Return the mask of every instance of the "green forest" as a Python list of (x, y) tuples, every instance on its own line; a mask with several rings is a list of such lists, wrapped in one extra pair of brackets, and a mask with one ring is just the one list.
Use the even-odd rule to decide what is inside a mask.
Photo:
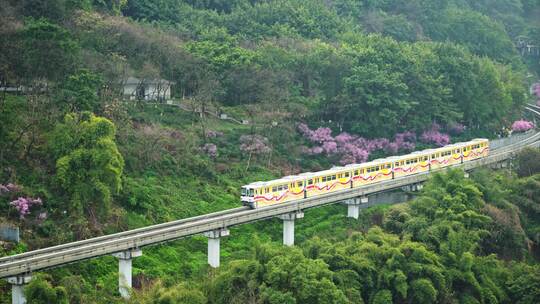
[[(380, 158), (482, 137), (492, 139), (533, 129), (537, 119), (523, 107), (540, 101), (540, 0), (56, 0), (1, 0), (0, 5), (0, 224), (19, 227), (21, 242), (0, 241), (0, 257), (240, 206), (240, 187), (249, 183)], [(296, 224), (295, 247), (282, 246), (282, 221), (276, 218), (230, 228), (231, 236), (222, 239), (220, 269), (207, 266), (207, 238), (202, 235), (142, 248), (143, 255), (133, 260), (133, 291), (128, 301), (118, 294), (118, 260), (110, 255), (36, 273), (24, 290), (28, 303), (128, 303), (147, 304), (290, 303), (467, 303), (540, 303), (540, 149), (526, 149), (516, 156), (508, 169), (476, 169), (468, 178), (457, 168), (434, 174), (411, 202), (365, 208), (358, 219), (347, 218), (346, 207), (338, 204), (310, 210)], [(11, 284), (0, 279), (0, 303), (11, 303)], [(158, 82), (158, 98), (148, 101), (142, 86)], [(136, 91), (125, 93), (132, 79), (137, 79)]]

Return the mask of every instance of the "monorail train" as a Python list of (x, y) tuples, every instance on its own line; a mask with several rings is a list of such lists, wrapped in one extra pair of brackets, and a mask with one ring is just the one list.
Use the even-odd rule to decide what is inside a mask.
[(328, 170), (316, 172), (309, 172), (269, 181), (258, 181), (241, 187), (241, 200), (243, 204), (255, 208), (321, 195), (374, 183), (454, 165), (488, 156), (489, 150), (489, 141), (485, 139), (475, 139), (471, 141), (453, 144), (438, 148), (414, 152), (410, 154), (379, 159), (360, 164), (352, 164), (342, 167), (334, 167)]

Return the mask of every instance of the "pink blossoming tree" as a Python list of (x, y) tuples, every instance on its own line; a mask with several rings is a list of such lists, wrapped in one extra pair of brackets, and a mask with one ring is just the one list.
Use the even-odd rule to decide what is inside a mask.
[(512, 130), (515, 132), (524, 132), (534, 128), (534, 124), (531, 122), (524, 120), (517, 120), (519, 121), (515, 121), (512, 125)]
[(269, 142), (267, 138), (260, 135), (255, 134), (253, 135), (242, 135), (240, 138), (240, 151), (248, 156), (248, 161), (247, 165), (246, 170), (249, 169), (250, 163), (253, 155), (258, 155), (267, 154), (271, 152), (272, 150), (269, 145)]
[(448, 134), (442, 133), (440, 131), (440, 127), (438, 124), (434, 123), (429, 130), (424, 131), (422, 134), (420, 138), (422, 142), (435, 144), (439, 146), (443, 146), (449, 144), (450, 142), (450, 137)]
[(306, 124), (299, 124), (298, 129), (301, 134), (315, 146), (309, 147), (303, 147), (303, 152), (307, 154), (315, 155), (324, 153), (329, 156), (336, 156), (340, 158), (340, 163), (344, 165), (352, 163), (358, 163), (365, 162), (368, 158), (370, 153), (377, 150), (382, 150), (393, 154), (401, 150), (412, 151), (415, 147), (416, 135), (412, 132), (407, 132), (396, 134), (394, 142), (384, 138), (372, 139), (367, 139), (344, 132), (332, 138), (332, 136), (330, 128), (319, 128), (315, 130), (311, 130)]
[(201, 149), (202, 151), (210, 157), (212, 158), (216, 158), (218, 154), (218, 150), (216, 145), (212, 143), (206, 143)]
[(30, 213), (30, 208), (35, 205), (42, 205), (42, 201), (40, 198), (20, 197), (19, 198), (11, 202), (10, 201), (10, 205), (14, 207), (18, 212), (21, 219), (25, 219), (23, 218)]
[[(9, 205), (15, 208), (19, 214), (20, 219), (24, 219), (26, 215), (28, 215), (31, 211), (31, 207), (37, 205), (42, 205), (42, 201), (41, 198), (34, 198), (26, 196), (19, 196), (18, 198), (10, 202)], [(12, 183), (6, 184), (0, 184), (0, 195), (4, 194), (8, 194), (13, 195), (18, 193), (22, 191), (22, 187), (16, 184)], [(45, 217), (39, 219), (46, 219), (46, 215)]]

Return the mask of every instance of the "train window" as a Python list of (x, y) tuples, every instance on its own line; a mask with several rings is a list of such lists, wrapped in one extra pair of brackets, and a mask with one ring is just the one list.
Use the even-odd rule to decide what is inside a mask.
[(386, 164), (386, 168), (389, 169), (393, 166), (389, 163), (390, 164)]
[(355, 176), (358, 176), (359, 174), (359, 170), (355, 170), (354, 173)]
[(424, 159), (422, 160), (427, 161), (428, 160), (428, 156), (424, 156)]
[(399, 162), (395, 162), (394, 166), (395, 164), (395, 167), (397, 167), (399, 166)]
[(350, 176), (349, 172), (346, 172), (345, 175), (345, 177), (349, 177)]
[(303, 186), (303, 182), (301, 181), (299, 182), (297, 182), (297, 187), (302, 187)]
[(375, 171), (379, 171), (380, 169), (380, 168), (378, 165), (376, 168), (375, 166)]
[(322, 177), (322, 182), (326, 182), (326, 177), (324, 177), (326, 176)]
[(277, 187), (272, 187), (272, 192), (276, 192), (277, 191)]
[(309, 179), (311, 180), (308, 180), (308, 185), (312, 185), (313, 183), (313, 179)]
[(288, 185), (284, 185), (284, 190), (287, 190), (288, 189)]
[(336, 180), (336, 175), (333, 175), (332, 178), (332, 180)]

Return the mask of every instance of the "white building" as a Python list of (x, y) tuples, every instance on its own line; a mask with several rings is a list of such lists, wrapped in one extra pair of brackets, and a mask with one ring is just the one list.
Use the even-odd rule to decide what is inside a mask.
[(140, 79), (133, 77), (129, 77), (125, 80), (124, 85), (123, 94), (125, 98), (132, 100), (141, 99), (139, 100), (156, 101), (166, 101), (171, 99), (171, 86), (175, 83), (162, 79)]

